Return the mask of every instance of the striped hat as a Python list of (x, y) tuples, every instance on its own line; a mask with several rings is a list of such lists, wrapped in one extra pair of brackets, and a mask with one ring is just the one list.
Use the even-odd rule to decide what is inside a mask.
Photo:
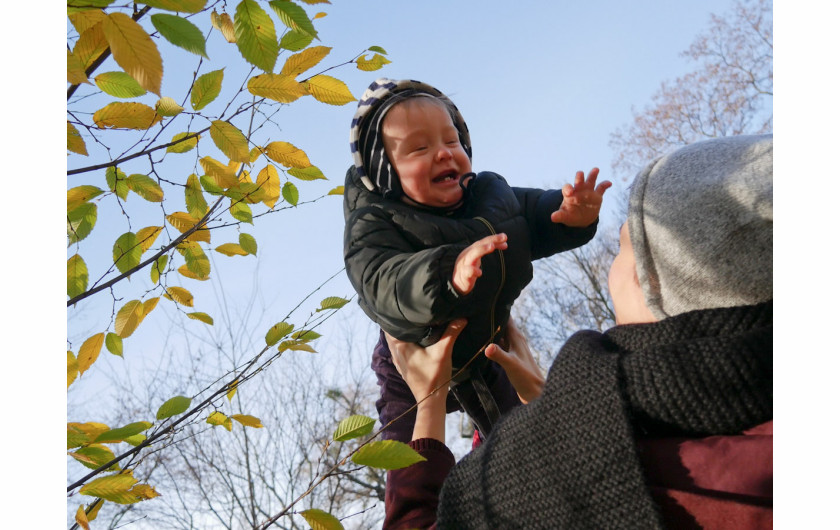
[(459, 133), (460, 142), (468, 156), (472, 157), (471, 143), (467, 126), (456, 106), (442, 92), (427, 84), (413, 80), (393, 80), (386, 78), (379, 78), (370, 85), (360, 99), (356, 112), (351, 123), (350, 142), (354, 163), (364, 185), (371, 191), (376, 192), (389, 199), (398, 199), (403, 193), (397, 174), (386, 155), (381, 133), (382, 124), (387, 113), (395, 104), (413, 97), (432, 97), (444, 103)]

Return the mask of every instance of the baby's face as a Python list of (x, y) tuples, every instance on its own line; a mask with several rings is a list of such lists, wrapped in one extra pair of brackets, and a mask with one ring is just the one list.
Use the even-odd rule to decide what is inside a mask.
[(387, 156), (397, 172), (404, 193), (416, 202), (433, 207), (447, 207), (455, 205), (461, 200), (463, 192), (459, 184), (459, 178), (472, 170), (470, 160), (459, 140), (458, 132), (442, 103), (423, 97), (409, 99), (394, 106), (387, 114), (383, 123), (382, 134)]

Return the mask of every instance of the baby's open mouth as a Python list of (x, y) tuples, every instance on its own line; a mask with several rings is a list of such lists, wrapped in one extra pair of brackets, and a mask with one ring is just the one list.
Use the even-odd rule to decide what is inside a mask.
[(457, 172), (449, 172), (440, 175), (434, 178), (433, 181), (435, 183), (440, 183), (445, 182), (451, 180), (457, 180)]

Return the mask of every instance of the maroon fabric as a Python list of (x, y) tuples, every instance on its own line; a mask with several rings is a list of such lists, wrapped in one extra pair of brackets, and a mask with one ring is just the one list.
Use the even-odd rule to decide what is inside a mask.
[[(704, 529), (772, 529), (772, 420), (735, 436), (715, 436), (699, 439), (680, 438), (646, 439), (638, 441), (640, 460), (650, 486), (651, 496), (658, 506), (667, 527), (681, 530)], [(453, 455), (442, 442), (431, 439), (419, 439), (408, 444), (428, 460), (400, 470), (389, 471), (386, 489), (386, 517), (383, 529), (435, 528), (439, 493), (446, 476), (455, 464)]]
[(386, 514), (383, 529), (390, 530), (435, 528), (439, 493), (446, 476), (455, 464), (454, 456), (444, 443), (434, 439), (425, 438), (409, 442), (409, 445), (428, 460), (401, 469), (389, 471), (386, 482), (385, 510)]
[(735, 436), (715, 436), (699, 439), (675, 438), (639, 440), (638, 444), (642, 466), (648, 480), (653, 499), (659, 506), (665, 522), (669, 528), (689, 529), (720, 528), (745, 529), (772, 529), (772, 420)]

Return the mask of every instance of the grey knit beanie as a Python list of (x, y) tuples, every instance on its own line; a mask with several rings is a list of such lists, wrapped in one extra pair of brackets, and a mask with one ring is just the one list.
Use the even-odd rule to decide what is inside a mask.
[(647, 306), (659, 320), (692, 310), (752, 304), (772, 299), (772, 258), (773, 194), (772, 179), (773, 147), (771, 135), (735, 136), (704, 141), (681, 148), (652, 162), (638, 174), (632, 186), (628, 216), (630, 237), (636, 260), (637, 271)]
[(387, 157), (381, 134), (382, 124), (387, 113), (394, 105), (411, 97), (432, 97), (442, 102), (446, 106), (459, 133), (460, 142), (471, 160), (472, 153), (469, 133), (465, 121), (455, 105), (440, 91), (428, 84), (414, 80), (394, 80), (386, 78), (379, 78), (368, 87), (360, 99), (354, 116), (351, 123), (350, 144), (355, 166), (363, 184), (369, 189), (391, 199), (397, 199), (403, 194), (398, 175)]

